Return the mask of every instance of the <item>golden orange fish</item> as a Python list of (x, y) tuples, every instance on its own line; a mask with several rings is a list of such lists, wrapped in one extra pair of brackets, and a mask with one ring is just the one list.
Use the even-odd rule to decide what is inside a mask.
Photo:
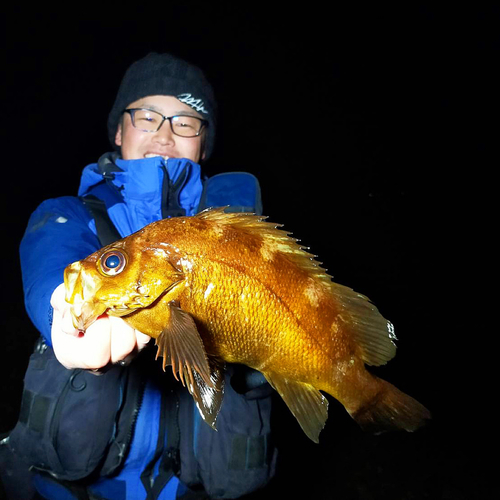
[(163, 356), (163, 369), (169, 363), (193, 396), (204, 419), (214, 428), (223, 395), (221, 370), (224, 362), (244, 364), (261, 372), (286, 403), (309, 438), (316, 442), (327, 418), (328, 399), (319, 391), (326, 392), (341, 402), (353, 418), (363, 427), (375, 430), (394, 429), (416, 430), (431, 416), (425, 407), (387, 382), (369, 373), (364, 365), (383, 365), (396, 354), (393, 327), (364, 296), (332, 281), (312, 255), (303, 250), (287, 232), (253, 214), (225, 213), (223, 209), (208, 209), (193, 217), (179, 217), (157, 221), (71, 265), (65, 271), (66, 299), (71, 305), (74, 327), (84, 330), (103, 313), (121, 317), (135, 328), (155, 338), (159, 355)]

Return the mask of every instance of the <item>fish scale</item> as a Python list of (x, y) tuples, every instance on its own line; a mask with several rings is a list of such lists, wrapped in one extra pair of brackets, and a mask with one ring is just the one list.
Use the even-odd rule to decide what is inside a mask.
[[(266, 315), (259, 314), (260, 302), (254, 299), (256, 295), (263, 295), (264, 291), (256, 290), (258, 284), (250, 285), (242, 277), (234, 283), (219, 280), (222, 285), (216, 286), (210, 297), (210, 303), (194, 299), (194, 307), (185, 306), (200, 322), (204, 327), (201, 333), (211, 354), (225, 359), (229, 358), (234, 362), (242, 362), (249, 364), (252, 358), (260, 358), (269, 354), (265, 348), (267, 344), (271, 348), (270, 341), (266, 342), (265, 334), (270, 331), (275, 331), (276, 317), (271, 318)], [(227, 274), (221, 264), (213, 264), (209, 263), (204, 259), (204, 268), (200, 274), (215, 276), (223, 276)], [(247, 291), (247, 300), (243, 300), (244, 305), (234, 304), (241, 301), (240, 294), (235, 294), (234, 290)], [(203, 295), (195, 290), (186, 292), (201, 299)], [(221, 312), (219, 304), (223, 301), (227, 302), (226, 309)], [(194, 279), (201, 283), (200, 292), (205, 286), (203, 279)], [(211, 321), (214, 326), (210, 329), (207, 325)], [(247, 334), (249, 328), (253, 329), (251, 335)], [(208, 321), (202, 321), (206, 315)], [(212, 269), (218, 267), (217, 272)]]
[[(326, 392), (339, 400), (362, 427), (375, 430), (397, 429), (416, 430), (430, 418), (428, 410), (415, 400), (366, 370), (365, 364), (377, 366), (386, 363), (395, 355), (393, 327), (366, 297), (342, 285), (333, 282), (313, 256), (299, 246), (288, 233), (252, 214), (225, 213), (223, 209), (210, 209), (191, 217), (177, 217), (152, 223), (136, 233), (105, 247), (87, 258), (68, 266), (64, 277), (75, 324), (84, 330), (103, 313), (120, 316), (133, 327), (155, 338), (164, 367), (169, 364), (191, 393), (205, 421), (214, 428), (223, 396), (224, 362), (245, 364), (261, 372), (282, 397), (307, 435), (316, 443), (327, 418), (327, 400), (320, 391)], [(120, 259), (119, 273), (114, 274), (103, 265), (109, 255)]]

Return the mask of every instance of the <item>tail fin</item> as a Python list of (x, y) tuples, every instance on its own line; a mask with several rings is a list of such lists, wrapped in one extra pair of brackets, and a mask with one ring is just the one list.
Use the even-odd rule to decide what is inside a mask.
[(424, 425), (431, 417), (430, 411), (413, 398), (404, 393), (391, 384), (381, 379), (378, 379), (381, 389), (373, 399), (367, 404), (350, 414), (363, 429), (372, 432), (380, 432), (392, 430), (404, 430), (412, 432)]

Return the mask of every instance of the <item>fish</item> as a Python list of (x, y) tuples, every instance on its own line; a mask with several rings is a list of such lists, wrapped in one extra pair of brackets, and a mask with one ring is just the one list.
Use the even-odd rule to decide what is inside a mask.
[(415, 431), (432, 418), (429, 410), (416, 400), (374, 374), (366, 366), (382, 366), (395, 356), (396, 350), (394, 327), (367, 297), (346, 286), (336, 283), (313, 254), (279, 224), (268, 222), (267, 217), (248, 213), (229, 213), (221, 207), (207, 209), (193, 216), (168, 218), (154, 222), (129, 236), (119, 240), (68, 266), (64, 274), (65, 290), (75, 328), (84, 331), (103, 314), (121, 317), (131, 326), (155, 339), (164, 371), (170, 364), (175, 377), (189, 390), (205, 422), (214, 429), (224, 394), (224, 368), (227, 362), (244, 365), (260, 372), (282, 398), (308, 437), (317, 444), (328, 415), (328, 394), (339, 401), (355, 421), (365, 430), (377, 433), (389, 430)]

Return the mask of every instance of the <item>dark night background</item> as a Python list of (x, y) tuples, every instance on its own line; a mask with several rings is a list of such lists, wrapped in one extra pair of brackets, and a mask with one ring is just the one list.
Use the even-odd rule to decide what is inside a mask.
[[(164, 2), (142, 2), (143, 7), (111, 8), (74, 4), (66, 9), (12, 7), (3, 11), (3, 98), (1, 114), (3, 162), (2, 207), (4, 261), (3, 265), (0, 433), (14, 427), (19, 410), (23, 376), (36, 334), (23, 308), (18, 246), (30, 213), (46, 198), (76, 193), (81, 169), (109, 149), (105, 120), (126, 67), (150, 51), (169, 51), (201, 66), (214, 85), (220, 108), (217, 148), (205, 171), (209, 174), (230, 170), (249, 171), (259, 176), (266, 214), (311, 248), (336, 280), (368, 296), (394, 324), (399, 339), (396, 359), (374, 371), (421, 401), (434, 413), (431, 426), (414, 434), (365, 435), (331, 397), (329, 419), (317, 446), (308, 440), (280, 401), (276, 414), (276, 435), (282, 451), (277, 477), (268, 488), (250, 498), (387, 499), (486, 499), (499, 492), (494, 457), (498, 449), (496, 395), (488, 386), (494, 375), (490, 358), (497, 329), (482, 325), (489, 311), (481, 278), (490, 277), (493, 266), (485, 274), (488, 246), (483, 240), (496, 226), (489, 222), (491, 173), (497, 158), (488, 153), (498, 119), (499, 8), (445, 6), (417, 1), (403, 7), (341, 7), (319, 2), (258, 5), (235, 2)], [(285, 125), (273, 135), (266, 132), (266, 124), (279, 118)]]

